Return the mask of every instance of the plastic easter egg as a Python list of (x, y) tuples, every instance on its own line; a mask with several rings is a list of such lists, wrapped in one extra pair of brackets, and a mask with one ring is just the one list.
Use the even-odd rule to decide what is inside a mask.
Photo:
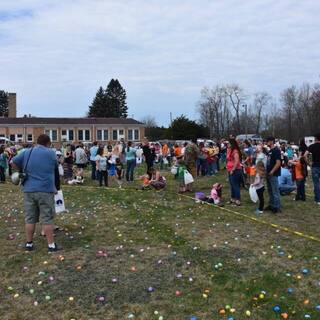
[(316, 308), (317, 311), (320, 311), (320, 305), (317, 305)]
[(288, 319), (288, 314), (286, 313), (281, 313), (281, 317), (284, 319)]
[(50, 299), (51, 301), (51, 297), (48, 295), (46, 295), (45, 298), (45, 300), (49, 301)]
[(246, 316), (250, 317), (251, 315), (251, 311), (248, 310), (245, 312)]
[(278, 306), (274, 306), (273, 309), (274, 312), (279, 313), (281, 310), (280, 306), (276, 305)]
[(154, 292), (156, 290), (152, 287), (148, 287), (147, 291), (150, 293)]
[(220, 309), (219, 312), (220, 315), (224, 315), (226, 313), (225, 309)]
[(303, 269), (302, 272), (304, 275), (309, 274), (310, 271), (307, 269)]
[(294, 289), (292, 288), (288, 288), (287, 292), (290, 294), (292, 294), (294, 291)]

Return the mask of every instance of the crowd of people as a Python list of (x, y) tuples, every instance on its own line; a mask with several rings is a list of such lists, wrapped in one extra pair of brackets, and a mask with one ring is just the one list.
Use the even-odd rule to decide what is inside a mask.
[[(141, 180), (141, 189), (153, 188), (159, 190), (166, 188), (166, 179), (163, 173), (170, 169), (179, 185), (179, 193), (194, 192), (194, 182), (198, 177), (213, 176), (225, 169), (230, 187), (230, 199), (227, 203), (234, 206), (241, 206), (241, 190), (253, 189), (260, 204), (255, 212), (260, 215), (266, 210), (276, 213), (281, 213), (281, 197), (296, 191), (295, 201), (306, 201), (306, 193), (305, 189), (306, 179), (310, 170), (314, 187), (314, 200), (320, 206), (320, 133), (314, 137), (316, 142), (308, 147), (302, 138), (297, 147), (292, 143), (282, 143), (271, 136), (263, 141), (238, 141), (233, 136), (216, 142), (194, 141), (179, 143), (151, 143), (147, 140), (136, 144), (122, 140), (114, 144), (99, 145), (96, 141), (90, 146), (80, 143), (76, 146), (69, 144), (57, 149), (52, 148), (50, 137), (41, 134), (35, 146), (9, 147), (0, 146), (0, 182), (5, 183), (6, 176), (15, 175), (14, 170), (19, 172), (19, 181), (23, 186), (25, 197), (25, 218), (27, 238), (26, 250), (33, 251), (33, 235), (36, 223), (42, 218), (43, 232), (47, 239), (49, 251), (57, 251), (57, 246), (53, 239), (54, 195), (60, 188), (60, 177), (69, 185), (85, 184), (85, 168), (90, 166), (90, 178), (100, 186), (109, 186), (110, 178), (117, 187), (122, 188), (124, 180), (129, 184), (137, 178)], [(198, 192), (196, 197), (221, 206), (222, 184), (215, 181), (208, 197)], [(144, 173), (138, 177), (135, 173), (135, 167), (144, 164)], [(266, 208), (264, 198), (265, 188), (268, 192), (269, 202)]]

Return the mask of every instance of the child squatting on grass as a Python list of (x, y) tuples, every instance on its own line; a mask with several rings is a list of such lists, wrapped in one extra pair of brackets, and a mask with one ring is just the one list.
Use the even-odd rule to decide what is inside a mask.
[[(166, 180), (164, 176), (162, 176), (159, 170), (155, 170), (154, 168), (151, 168), (148, 172), (147, 174), (141, 176), (140, 179), (142, 183), (141, 189), (144, 190), (148, 189), (151, 187), (152, 187), (157, 190), (160, 190), (165, 188), (166, 186)], [(151, 180), (150, 178), (151, 176)]]
[(258, 161), (256, 165), (256, 173), (255, 177), (254, 182), (252, 185), (256, 190), (259, 200), (259, 205), (258, 209), (256, 209), (255, 213), (259, 215), (263, 213), (264, 203), (265, 180), (266, 178), (266, 169), (263, 162), (262, 161)]

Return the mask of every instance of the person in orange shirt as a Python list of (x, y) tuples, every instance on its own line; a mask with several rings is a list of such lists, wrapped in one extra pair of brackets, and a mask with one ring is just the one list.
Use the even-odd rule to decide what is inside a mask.
[(169, 163), (168, 157), (169, 155), (169, 148), (167, 144), (165, 143), (162, 147), (161, 156), (160, 169), (162, 170), (164, 166), (166, 169)]
[(305, 183), (308, 172), (307, 169), (307, 163), (305, 157), (301, 156), (299, 160), (295, 161), (290, 161), (290, 163), (294, 166), (293, 171), (293, 178), (296, 182), (297, 188), (297, 195), (296, 193), (295, 201), (306, 201), (305, 187)]

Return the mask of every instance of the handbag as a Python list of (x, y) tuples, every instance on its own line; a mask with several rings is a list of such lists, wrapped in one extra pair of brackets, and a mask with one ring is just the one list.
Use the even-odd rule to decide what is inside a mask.
[(171, 174), (176, 175), (178, 172), (178, 167), (177, 166), (173, 166), (171, 169)]
[(57, 194), (56, 193), (54, 197), (55, 203), (55, 210), (56, 214), (59, 214), (64, 212), (65, 211), (66, 211), (64, 199), (62, 190), (59, 190)]
[(186, 185), (190, 184), (194, 182), (193, 176), (186, 170), (185, 169), (184, 176), (184, 181), (185, 185)]
[(64, 176), (64, 170), (62, 164), (59, 164), (58, 167), (59, 174), (60, 176)]
[(259, 199), (257, 193), (256, 188), (254, 186), (250, 186), (249, 191), (249, 193), (251, 201), (255, 203), (258, 202)]

